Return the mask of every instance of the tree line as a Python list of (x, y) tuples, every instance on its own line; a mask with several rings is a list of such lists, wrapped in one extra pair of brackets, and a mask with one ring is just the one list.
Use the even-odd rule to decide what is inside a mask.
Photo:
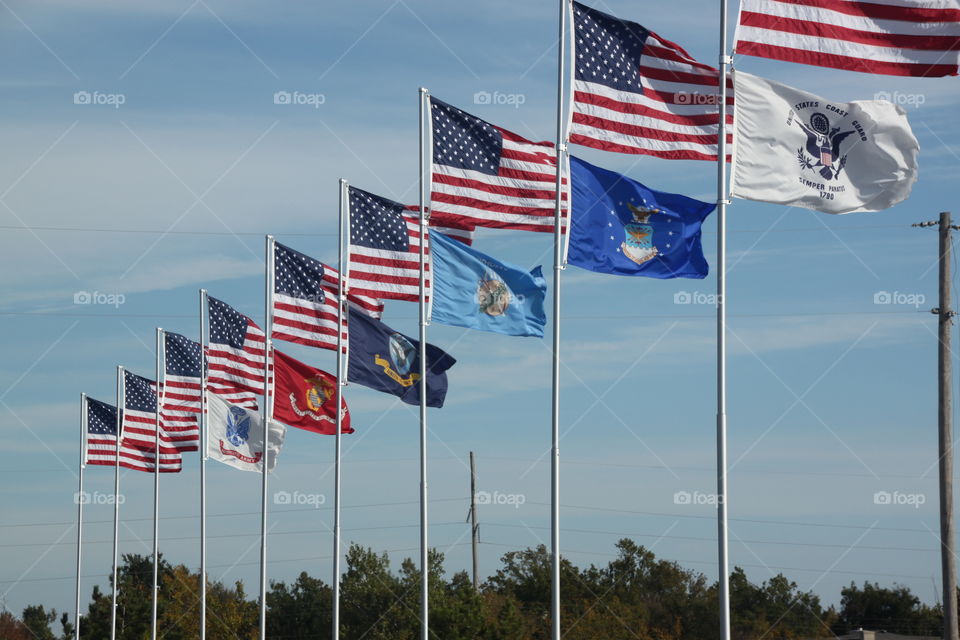
[[(617, 557), (605, 566), (578, 567), (563, 559), (561, 568), (563, 636), (569, 640), (699, 640), (719, 638), (717, 583), (710, 583), (703, 574), (662, 559), (627, 538), (616, 543)], [(760, 584), (751, 583), (740, 567), (731, 574), (731, 625), (735, 640), (785, 640), (833, 637), (861, 627), (909, 635), (940, 636), (942, 607), (926, 605), (905, 586), (882, 587), (871, 582), (842, 588), (839, 606), (823, 607), (818, 596), (779, 574)], [(505, 554), (496, 573), (475, 590), (468, 574), (462, 571), (446, 578), (443, 553), (431, 551), (429, 580), (430, 624), (434, 637), (446, 640), (547, 640), (550, 636), (550, 555), (543, 545)], [(394, 571), (387, 553), (351, 544), (341, 585), (341, 637), (347, 640), (415, 640), (419, 637), (419, 570), (409, 557)], [(326, 582), (302, 572), (293, 582), (273, 581), (267, 593), (267, 634), (270, 639), (321, 640), (331, 637), (332, 589)], [(158, 623), (164, 640), (185, 640), (199, 637), (199, 574), (182, 565), (171, 565), (160, 557)], [(117, 639), (144, 640), (150, 636), (152, 557), (126, 553), (118, 570)], [(255, 640), (258, 636), (258, 602), (248, 597), (241, 581), (228, 585), (208, 579), (207, 637), (211, 640)], [(0, 640), (67, 640), (73, 637), (72, 615), (45, 610), (43, 605), (27, 606), (19, 617), (7, 611), (0, 612)], [(81, 637), (86, 640), (103, 640), (110, 637), (111, 593), (95, 586), (81, 622)]]

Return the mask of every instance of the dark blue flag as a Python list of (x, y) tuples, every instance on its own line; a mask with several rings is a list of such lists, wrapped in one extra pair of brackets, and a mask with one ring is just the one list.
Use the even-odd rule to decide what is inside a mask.
[[(363, 313), (351, 309), (349, 317), (348, 380), (399, 397), (403, 402), (413, 405), (419, 405), (420, 375), (419, 342), (395, 331), (383, 323)], [(455, 364), (455, 359), (436, 346), (427, 344), (427, 406), (442, 408), (447, 390), (446, 370)]]
[(715, 207), (715, 203), (707, 203), (681, 195), (655, 191), (623, 175), (592, 165), (571, 155), (570, 164), (572, 188), (572, 216), (569, 244), (568, 263), (592, 271), (617, 275), (642, 276), (666, 279), (678, 277), (703, 279), (708, 273), (708, 266), (701, 247), (701, 224)]

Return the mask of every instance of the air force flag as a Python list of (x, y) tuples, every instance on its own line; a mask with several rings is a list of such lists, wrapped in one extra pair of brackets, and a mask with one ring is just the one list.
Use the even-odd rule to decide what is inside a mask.
[(435, 230), (430, 236), (430, 242), (433, 276), (432, 320), (444, 324), (517, 336), (543, 337), (546, 320), (544, 309), (546, 284), (539, 266), (529, 272), (518, 267), (500, 262)]
[[(207, 396), (208, 420), (207, 453), (210, 458), (245, 471), (262, 471), (264, 432), (262, 417), (259, 413), (239, 406), (230, 404), (217, 395), (208, 392)], [(277, 457), (285, 439), (286, 425), (270, 420), (268, 440), (269, 463), (268, 470), (272, 471), (276, 465)]]
[[(383, 323), (363, 313), (350, 309), (349, 321), (348, 380), (398, 397), (407, 404), (418, 405), (421, 380), (419, 350), (419, 342), (395, 331)], [(456, 360), (436, 346), (427, 344), (427, 406), (442, 408), (447, 390), (446, 370), (455, 364)]]
[(715, 207), (714, 203), (706, 203), (681, 195), (655, 191), (623, 175), (592, 165), (571, 155), (570, 164), (572, 187), (572, 216), (569, 243), (568, 263), (591, 271), (616, 275), (643, 276), (665, 279), (678, 277), (702, 279), (708, 274), (708, 266), (701, 247), (701, 224)]

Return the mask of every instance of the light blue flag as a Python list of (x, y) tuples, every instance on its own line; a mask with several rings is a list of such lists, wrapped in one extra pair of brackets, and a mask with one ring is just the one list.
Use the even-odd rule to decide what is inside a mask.
[(517, 336), (543, 337), (546, 318), (544, 308), (546, 284), (539, 266), (530, 272), (518, 267), (500, 262), (439, 232), (430, 231), (430, 247), (434, 280), (433, 285), (432, 320), (444, 324)]

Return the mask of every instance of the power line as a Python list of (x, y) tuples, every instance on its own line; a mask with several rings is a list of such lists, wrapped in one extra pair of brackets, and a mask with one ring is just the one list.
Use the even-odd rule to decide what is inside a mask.
[[(401, 501), (400, 502), (374, 503), (351, 505), (343, 505), (343, 509), (377, 508), (393, 506), (419, 505), (419, 501)], [(0, 528), (11, 528), (45, 526), (63, 526), (75, 524), (76, 521), (62, 522), (25, 523), (0, 524)], [(272, 510), (270, 514), (279, 514), (297, 512), (307, 512), (330, 511), (330, 507), (306, 507), (299, 508)], [(259, 515), (261, 511), (248, 511), (246, 512), (232, 512), (216, 514), (208, 514), (206, 518)], [(198, 519), (200, 515), (182, 515), (180, 516), (164, 516), (160, 518), (161, 522), (171, 520)], [(468, 497), (430, 499), (432, 502), (466, 501)], [(153, 517), (143, 517), (141, 518), (126, 518), (122, 521), (126, 523), (142, 521), (153, 521)], [(113, 519), (92, 521), (84, 520), (84, 525), (112, 523)]]

